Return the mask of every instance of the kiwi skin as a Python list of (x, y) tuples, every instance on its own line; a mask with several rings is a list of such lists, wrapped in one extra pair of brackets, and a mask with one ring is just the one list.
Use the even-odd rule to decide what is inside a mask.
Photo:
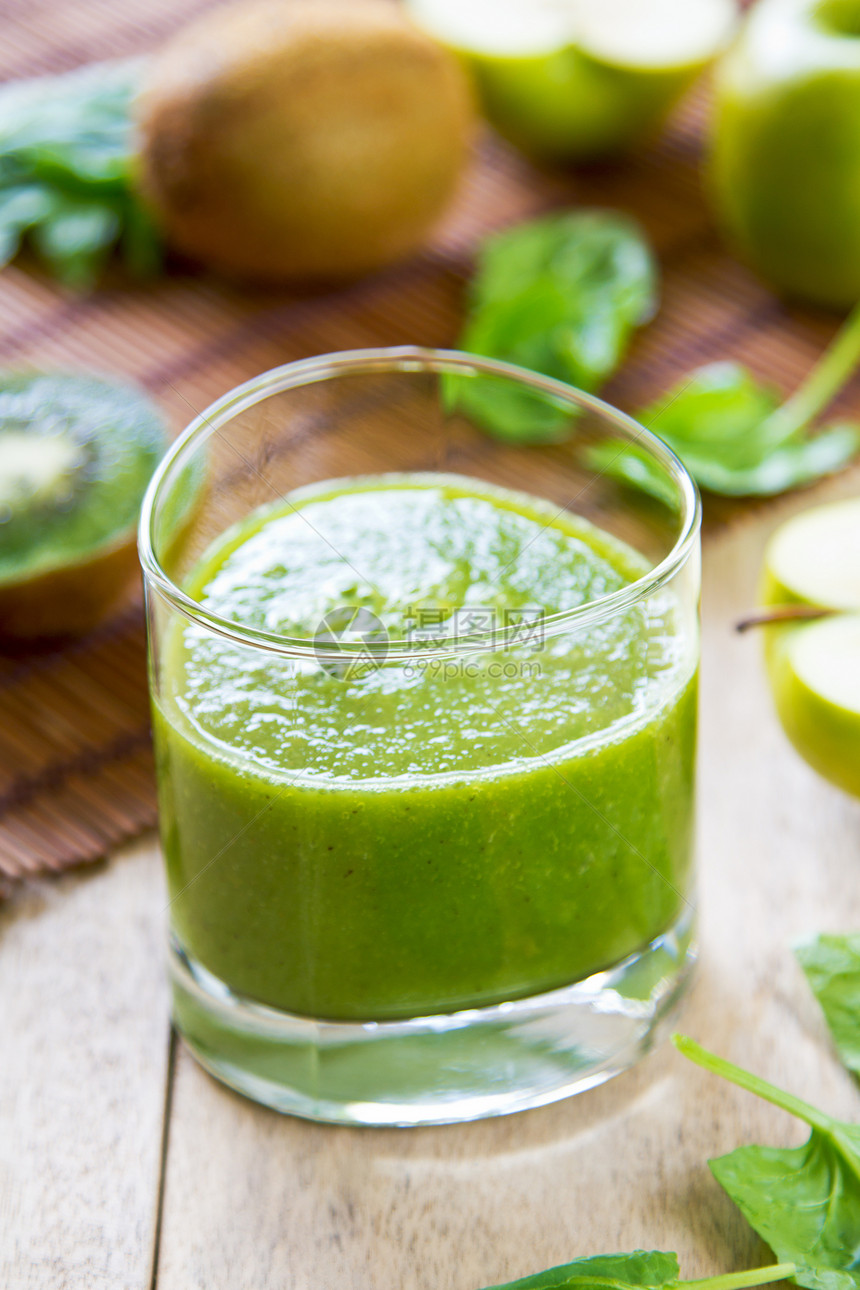
[(388, 0), (243, 0), (195, 21), (155, 58), (138, 101), (140, 187), (166, 237), (175, 248), (229, 276), (265, 282), (350, 279), (388, 264), (415, 250), (449, 202), (467, 156), (474, 113), (469, 81), (457, 58), (416, 27)]
[(56, 569), (50, 569), (35, 577), (0, 585), (0, 639), (26, 641), (83, 635), (93, 630), (113, 613), (125, 598), (139, 573), (135, 528), (106, 548), (101, 548), (81, 562)]

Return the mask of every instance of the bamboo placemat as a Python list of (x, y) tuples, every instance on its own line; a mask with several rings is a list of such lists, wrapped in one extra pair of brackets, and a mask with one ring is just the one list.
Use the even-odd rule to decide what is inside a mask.
[[(13, 265), (0, 274), (0, 364), (84, 366), (128, 376), (142, 383), (162, 404), (177, 429), (221, 392), (267, 368), (311, 354), (370, 345), (404, 344), (452, 345), (459, 329), (463, 289), (476, 243), (484, 231), (563, 203), (622, 207), (639, 217), (659, 253), (664, 275), (659, 318), (639, 336), (622, 371), (605, 390), (606, 398), (631, 411), (657, 396), (684, 371), (704, 361), (734, 356), (788, 388), (813, 360), (834, 330), (834, 318), (782, 305), (723, 251), (710, 224), (699, 177), (704, 101), (701, 94), (680, 112), (662, 140), (624, 164), (567, 176), (540, 172), (492, 138), (483, 140), (456, 208), (426, 251), (402, 266), (353, 286), (315, 296), (242, 291), (201, 276), (177, 274), (144, 287), (116, 280), (87, 299), (66, 295), (32, 266)], [(139, 602), (93, 637), (64, 649), (0, 660), (0, 882), (93, 860), (156, 821), (145, 680), (143, 624)], [(129, 0), (119, 8), (110, 0), (7, 0), (0, 23), (0, 77), (7, 78), (64, 70), (83, 62), (151, 49), (186, 19), (211, 5), (211, 0)], [(708, 527), (717, 527), (739, 512), (728, 504), (708, 504)]]

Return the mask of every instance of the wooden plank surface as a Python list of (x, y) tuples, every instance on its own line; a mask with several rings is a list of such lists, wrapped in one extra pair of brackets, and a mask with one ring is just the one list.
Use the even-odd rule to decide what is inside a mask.
[(164, 895), (158, 855), (151, 842), (120, 853), (111, 866), (52, 885), (46, 882), (22, 893), (0, 915), (0, 1287), (11, 1290), (149, 1290), (161, 1153), (161, 1131), (167, 1069), (168, 1029), (166, 989), (161, 969)]
[[(158, 1290), (228, 1290), (234, 1286), (353, 1290), (471, 1290), (585, 1254), (642, 1247), (676, 1249), (688, 1277), (754, 1266), (765, 1256), (759, 1242), (707, 1171), (706, 1159), (748, 1141), (795, 1142), (803, 1133), (788, 1117), (694, 1068), (667, 1047), (609, 1086), (553, 1107), (477, 1125), (410, 1131), (333, 1129), (276, 1117), (216, 1085), (180, 1047), (172, 1103)], [(803, 933), (860, 927), (860, 806), (818, 779), (791, 750), (772, 716), (756, 639), (734, 635), (731, 625), (753, 602), (764, 539), (777, 519), (809, 502), (796, 497), (757, 520), (711, 539), (705, 553), (700, 825), (702, 961), (696, 986), (681, 1024), (701, 1042), (849, 1118), (858, 1118), (860, 1097), (831, 1051), (820, 1016), (790, 951)], [(817, 492), (821, 498), (860, 491), (860, 471)]]

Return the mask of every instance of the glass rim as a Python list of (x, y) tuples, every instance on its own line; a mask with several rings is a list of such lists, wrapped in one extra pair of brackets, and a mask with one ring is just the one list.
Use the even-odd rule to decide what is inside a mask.
[(171, 475), (189, 462), (197, 446), (237, 416), (271, 396), (345, 375), (461, 372), (509, 379), (540, 393), (586, 409), (624, 432), (627, 438), (648, 450), (665, 469), (679, 488), (681, 528), (670, 551), (654, 568), (615, 592), (541, 618), (542, 640), (616, 616), (665, 585), (688, 560), (701, 526), (701, 501), (697, 485), (680, 459), (658, 435), (602, 399), (566, 383), (513, 364), (459, 351), (411, 346), (352, 349), (311, 357), (275, 367), (234, 387), (197, 414), (169, 448), (151, 478), (142, 503), (138, 532), (138, 551), (147, 590), (154, 587), (184, 617), (237, 644), (295, 658), (340, 661), (352, 655), (379, 659), (379, 663), (412, 662), (417, 656), (427, 660), (481, 652), (498, 652), (522, 633), (522, 626), (477, 631), (447, 641), (377, 642), (340, 640), (333, 648), (321, 644), (311, 636), (295, 637), (254, 629), (212, 612), (181, 589), (164, 569), (156, 556), (154, 527), (158, 500)]

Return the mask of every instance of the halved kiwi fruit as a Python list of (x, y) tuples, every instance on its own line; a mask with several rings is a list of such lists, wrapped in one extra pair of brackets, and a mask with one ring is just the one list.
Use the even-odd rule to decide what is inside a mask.
[(143, 492), (169, 440), (161, 413), (141, 391), (125, 383), (85, 374), (0, 371), (0, 636), (15, 639), (80, 634), (91, 629), (113, 609), (137, 572), (136, 527)]

